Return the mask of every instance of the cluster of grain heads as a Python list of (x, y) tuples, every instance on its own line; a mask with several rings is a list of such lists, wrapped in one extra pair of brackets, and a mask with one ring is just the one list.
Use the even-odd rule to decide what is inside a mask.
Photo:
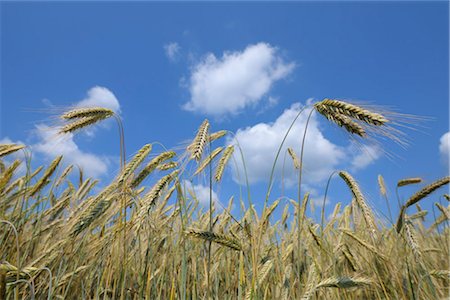
[(87, 108), (77, 108), (64, 113), (60, 117), (64, 120), (69, 122), (60, 128), (60, 133), (64, 134), (71, 133), (75, 132), (81, 129), (97, 123), (103, 120), (114, 116), (114, 112), (110, 109), (98, 107), (91, 107)]
[[(376, 220), (357, 183), (346, 171), (338, 173), (349, 187), (354, 201), (344, 207), (338, 204), (322, 227), (306, 213), (310, 196), (306, 192), (301, 202), (282, 196), (260, 210), (257, 205), (245, 207), (241, 198), (242, 218), (233, 215), (233, 200), (222, 210), (215, 208), (205, 210), (190, 190), (180, 187), (185, 178), (201, 179), (202, 174), (218, 181), (223, 180), (225, 168), (233, 154), (234, 147), (221, 145), (209, 149), (208, 144), (224, 136), (227, 131), (209, 132), (209, 124), (204, 121), (187, 153), (180, 153), (178, 157), (188, 159), (172, 161), (176, 152), (167, 151), (149, 158), (152, 148), (150, 144), (145, 145), (121, 168), (109, 185), (85, 176), (82, 169), (77, 179), (70, 166), (59, 172), (63, 160), (58, 156), (47, 168), (30, 169), (24, 176), (18, 170), (23, 160), (5, 160), (0, 171), (0, 293), (0, 299), (32, 299), (76, 299), (80, 297), (91, 299), (345, 299), (438, 299), (448, 296), (448, 228), (439, 224), (448, 220), (450, 210), (446, 205), (436, 204), (438, 215), (435, 223), (428, 227), (430, 213), (418, 206), (418, 201), (449, 181), (447, 177), (410, 198), (405, 205), (418, 208), (408, 216), (404, 211), (402, 234), (392, 234), (391, 228)], [(337, 115), (336, 120), (344, 119), (380, 127), (383, 119), (368, 121), (368, 113), (333, 101), (324, 103), (326, 109)], [(102, 114), (105, 119), (110, 113), (106, 110), (82, 109), (66, 114), (64, 120), (72, 122)], [(387, 198), (385, 181), (379, 176), (380, 193)], [(280, 220), (275, 219), (277, 209), (287, 199)], [(302, 167), (292, 148), (289, 153), (297, 168)], [(4, 222), (12, 223), (17, 233), (13, 232)], [(125, 218), (121, 218), (122, 207), (127, 207)], [(296, 241), (299, 233), (303, 232), (299, 247)]]
[(417, 192), (407, 200), (407, 202), (402, 206), (397, 220), (396, 227), (397, 232), (400, 233), (404, 223), (404, 216), (407, 208), (415, 204), (429, 195), (441, 187), (449, 183), (450, 181), (450, 176), (447, 176), (432, 183), (426, 186)]
[(146, 144), (141, 148), (133, 158), (125, 167), (121, 175), (118, 180), (118, 184), (121, 185), (129, 178), (142, 162), (143, 162), (150, 152), (152, 148), (152, 144)]
[(165, 151), (152, 159), (138, 174), (132, 181), (130, 185), (133, 188), (137, 187), (138, 185), (142, 183), (142, 181), (154, 171), (157, 167), (161, 165), (161, 163), (170, 159), (176, 156), (176, 153), (173, 151)]
[(384, 126), (388, 121), (383, 115), (364, 109), (359, 106), (346, 102), (338, 100), (325, 99), (314, 104), (314, 109), (329, 120), (341, 127), (351, 134), (355, 134), (361, 137), (366, 137), (367, 134), (364, 126)]
[(383, 115), (364, 109), (361, 107), (344, 101), (328, 99), (324, 99), (314, 105), (318, 112), (331, 120), (336, 122), (339, 126), (343, 126), (332, 119), (337, 116), (342, 117), (346, 117), (354, 119), (372, 125), (377, 126), (381, 126), (387, 123), (388, 121)]

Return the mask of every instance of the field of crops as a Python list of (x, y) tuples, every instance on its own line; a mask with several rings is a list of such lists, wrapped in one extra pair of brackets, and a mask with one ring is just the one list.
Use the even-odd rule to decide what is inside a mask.
[[(202, 123), (189, 145), (182, 151), (155, 152), (152, 144), (146, 144), (130, 158), (126, 156), (120, 117), (107, 108), (74, 108), (62, 114), (59, 134), (76, 133), (109, 118), (115, 118), (120, 130), (120, 170), (113, 180), (99, 188), (96, 178), (86, 178), (81, 168), (63, 165), (64, 157), (57, 157), (47, 166), (32, 168), (30, 151), (26, 145), (0, 144), (0, 299), (350, 299), (449, 299), (449, 232), (447, 224), (450, 214), (449, 206), (440, 204), (439, 199), (450, 200), (446, 191), (450, 178), (427, 178), (428, 185), (421, 184), (422, 178), (408, 178), (388, 185), (418, 187), (401, 206), (400, 213), (382, 221), (375, 216), (355, 178), (345, 170), (337, 171), (334, 176), (351, 191), (353, 199), (350, 203), (337, 203), (331, 217), (324, 217), (318, 222), (309, 217), (309, 193), (302, 186), (303, 149), (288, 149), (290, 161), (298, 171), (298, 193), (285, 202), (273, 195), (253, 204), (244, 192), (237, 191), (225, 207), (215, 207), (211, 192), (209, 209), (201, 208), (194, 192), (182, 183), (196, 176), (204, 176), (211, 185), (219, 185), (225, 176), (231, 176), (228, 169), (234, 155), (241, 155), (238, 144), (222, 146), (227, 131), (212, 131), (207, 120)], [(331, 126), (339, 126), (344, 131), (363, 140), (378, 135), (401, 142), (389, 113), (381, 113), (343, 101), (325, 99), (314, 104), (311, 111), (325, 117)], [(388, 206), (397, 207), (397, 198), (387, 192), (383, 177), (378, 177), (379, 189)], [(421, 208), (423, 202), (434, 203), (439, 215), (434, 216)], [(232, 214), (233, 205), (241, 209), (241, 214)], [(274, 218), (274, 211), (278, 211), (281, 218)]]

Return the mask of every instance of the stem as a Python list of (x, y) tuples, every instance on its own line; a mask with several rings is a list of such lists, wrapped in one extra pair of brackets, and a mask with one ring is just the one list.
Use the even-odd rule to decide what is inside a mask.
[(324, 230), (324, 221), (325, 207), (326, 199), (330, 183), (333, 175), (336, 174), (336, 171), (333, 171), (331, 175), (330, 175), (328, 180), (327, 183), (326, 187), (323, 201), (322, 205), (321, 220), (321, 230), (322, 238), (323, 240)]
[(303, 222), (304, 216), (300, 216), (301, 198), (301, 182), (302, 178), (303, 160), (304, 148), (305, 140), (310, 119), (314, 110), (315, 109), (311, 109), (306, 122), (304, 133), (301, 146), (300, 159), (299, 177), (298, 184), (298, 209), (299, 211), (297, 212), (298, 224), (299, 227), (297, 231), (298, 232), (297, 237), (297, 244), (298, 258), (297, 256), (298, 264), (298, 280), (299, 284), (298, 286), (299, 292), (299, 296), (301, 293), (301, 284), (300, 286), (301, 278), (300, 270), (301, 268), (300, 251), (301, 239), (300, 241), (301, 235), (301, 231), (303, 226)]
[[(211, 233), (213, 229), (212, 216), (213, 203), (212, 196), (212, 163), (209, 163), (209, 230)], [(208, 244), (208, 268), (207, 272), (208, 272), (207, 276), (208, 282), (208, 299), (212, 299), (212, 295), (211, 280), (210, 276), (211, 262), (211, 251), (212, 241), (210, 240)], [(209, 150), (210, 162), (211, 160), (211, 140), (209, 140)]]
[(269, 181), (268, 191), (267, 191), (264, 205), (264, 209), (266, 208), (271, 191), (273, 183), (273, 180), (276, 164), (279, 156), (286, 139), (293, 126), (300, 115), (305, 109), (307, 107), (303, 107), (298, 113), (292, 122), (290, 126), (286, 132), (281, 143), (279, 147), (273, 164)]

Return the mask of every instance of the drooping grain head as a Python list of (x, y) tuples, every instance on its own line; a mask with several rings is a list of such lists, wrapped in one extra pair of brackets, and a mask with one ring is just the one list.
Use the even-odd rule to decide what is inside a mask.
[(318, 112), (326, 116), (333, 113), (355, 119), (371, 125), (382, 126), (389, 121), (382, 115), (368, 110), (354, 104), (338, 100), (326, 99), (319, 102), (314, 105)]
[(108, 118), (114, 115), (113, 111), (109, 109), (100, 107), (88, 107), (84, 108), (78, 108), (68, 111), (64, 113), (59, 117), (62, 119), (69, 120), (81, 118), (92, 117), (99, 117), (103, 119)]
[(400, 187), (408, 185), (415, 184), (422, 182), (422, 179), (420, 178), (408, 178), (400, 180), (399, 180), (397, 184), (397, 187)]
[(22, 149), (25, 148), (25, 145), (15, 144), (1, 144), (0, 147), (0, 157), (1, 157), (5, 156)]

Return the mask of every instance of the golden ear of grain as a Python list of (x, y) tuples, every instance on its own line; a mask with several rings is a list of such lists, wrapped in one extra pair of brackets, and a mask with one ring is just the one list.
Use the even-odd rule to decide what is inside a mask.
[(176, 168), (178, 165), (178, 163), (173, 161), (163, 164), (157, 166), (157, 169), (161, 171), (165, 171)]
[(328, 114), (332, 112), (341, 115), (356, 119), (365, 123), (372, 125), (379, 126), (383, 125), (389, 121), (382, 115), (378, 113), (372, 112), (361, 107), (350, 103), (338, 100), (334, 100), (326, 98), (320, 102), (316, 103), (314, 106), (323, 113)]
[(397, 187), (400, 187), (408, 185), (415, 184), (422, 182), (422, 179), (420, 178), (408, 178), (400, 180), (399, 180), (397, 184)]
[(100, 107), (87, 107), (85, 108), (77, 108), (66, 112), (60, 116), (60, 118), (68, 120), (80, 118), (91, 117), (97, 117), (102, 116), (100, 117), (106, 118), (110, 117), (114, 115), (113, 111), (109, 109)]
[(419, 263), (421, 259), (422, 256), (417, 239), (414, 232), (414, 228), (412, 224), (409, 220), (405, 220), (405, 227), (404, 225), (406, 240), (413, 252), (415, 260)]
[(365, 201), (362, 193), (360, 190), (358, 185), (351, 175), (344, 171), (339, 172), (340, 176), (349, 187), (359, 207), (363, 213), (364, 220), (369, 228), (373, 234), (376, 234), (377, 228), (374, 217), (371, 210)]
[(378, 175), (378, 181), (380, 192), (381, 195), (385, 197), (386, 195), (386, 188), (384, 180), (385, 179), (381, 176), (383, 175)]
[(221, 138), (227, 134), (227, 131), (225, 130), (222, 130), (215, 132), (211, 134), (210, 133), (209, 140), (211, 142), (220, 138)]
[(205, 240), (214, 242), (232, 249), (234, 250), (241, 251), (242, 249), (241, 243), (236, 239), (232, 237), (225, 235), (212, 232), (208, 231), (201, 231), (196, 229), (190, 228), (192, 229), (188, 229), (185, 233), (188, 235)]
[(352, 238), (353, 240), (357, 241), (360, 245), (364, 247), (371, 252), (375, 254), (379, 257), (386, 261), (388, 259), (373, 246), (358, 237), (350, 231), (346, 229), (342, 228), (340, 230), (348, 236)]
[(209, 126), (209, 122), (206, 118), (199, 128), (197, 134), (192, 143), (188, 146), (187, 150), (192, 153), (191, 154), (191, 159), (196, 159), (194, 160), (199, 161), (202, 155), (205, 146), (208, 141), (208, 133), (210, 125)]
[(225, 167), (226, 166), (234, 151), (234, 146), (232, 145), (228, 145), (219, 161), (214, 178), (218, 182), (221, 180)]
[(1, 157), (5, 156), (22, 149), (25, 148), (25, 145), (15, 144), (0, 144), (0, 157)]
[(171, 173), (161, 178), (144, 197), (143, 202), (138, 214), (138, 224), (137, 222), (138, 229), (141, 227), (146, 218), (146, 217), (158, 198), (162, 196), (164, 188), (171, 182), (176, 179), (179, 172), (180, 171), (176, 170)]
[(152, 144), (146, 144), (141, 148), (133, 158), (126, 166), (118, 180), (120, 186), (133, 172), (134, 172), (139, 165), (143, 162), (150, 152), (152, 148)]
[(300, 161), (295, 152), (290, 146), (287, 150), (289, 155), (290, 155), (293, 161), (294, 165), (294, 166), (296, 169), (300, 169)]
[(223, 148), (224, 147), (219, 147), (217, 148), (211, 152), (211, 154), (202, 161), (197, 169), (193, 175), (195, 176), (196, 175), (203, 171), (212, 161), (216, 156), (222, 152)]
[(59, 156), (55, 159), (54, 159), (44, 174), (39, 180), (33, 187), (30, 192), (30, 196), (32, 197), (35, 195), (50, 182), (47, 180), (52, 176), (61, 161), (63, 156)]
[(59, 131), (60, 134), (64, 134), (73, 133), (84, 128), (99, 122), (110, 117), (114, 115), (115, 114), (93, 114), (88, 116), (77, 118), (68, 119), (74, 121), (61, 127)]
[(316, 290), (316, 284), (317, 280), (316, 267), (314, 263), (312, 263), (309, 271), (308, 278), (305, 291), (301, 299), (302, 300), (309, 300), (312, 296)]
[(358, 277), (331, 277), (333, 278), (329, 278), (322, 281), (317, 284), (316, 288), (328, 287), (339, 288), (344, 288), (344, 289), (348, 288), (359, 287), (372, 284), (372, 281), (366, 278)]
[(325, 109), (323, 105), (318, 105), (316, 108), (317, 111), (328, 119), (336, 124), (340, 127), (342, 127), (349, 133), (358, 135), (362, 137), (366, 137), (366, 132), (363, 127), (349, 117), (345, 115), (334, 112), (335, 111)]
[(140, 184), (149, 174), (157, 168), (160, 163), (174, 157), (177, 154), (173, 151), (166, 151), (157, 156), (150, 161), (133, 180), (130, 187), (134, 188)]
[(449, 183), (450, 181), (450, 176), (447, 176), (432, 183), (428, 185), (415, 194), (410, 198), (408, 200), (405, 205), (407, 207), (411, 207), (409, 206), (413, 205), (422, 199), (426, 197), (432, 193), (439, 188)]
[(441, 204), (436, 202), (435, 204), (437, 207), (447, 219), (450, 219), (450, 213), (447, 208), (443, 207)]
[(15, 160), (11, 165), (7, 167), (5, 171), (0, 175), (0, 194), (3, 193), (3, 192), (7, 185), (10, 181), (15, 171), (19, 166), (22, 163), (18, 160)]

